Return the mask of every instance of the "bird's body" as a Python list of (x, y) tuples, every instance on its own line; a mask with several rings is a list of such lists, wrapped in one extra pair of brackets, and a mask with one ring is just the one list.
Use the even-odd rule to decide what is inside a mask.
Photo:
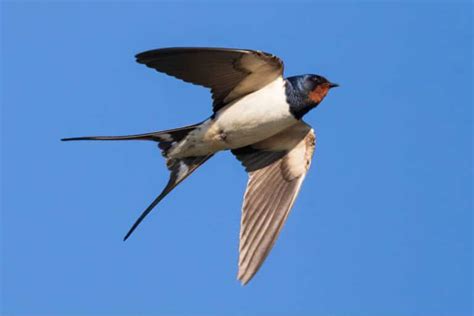
[(313, 129), (302, 121), (302, 117), (321, 102), (331, 88), (337, 86), (319, 75), (304, 75), (283, 79), (283, 62), (276, 57), (260, 51), (216, 48), (169, 48), (149, 51), (137, 55), (137, 61), (157, 70), (189, 82), (210, 88), (213, 98), (213, 114), (201, 123), (176, 129), (129, 136), (101, 136), (70, 138), (62, 140), (149, 140), (157, 142), (170, 172), (169, 182), (162, 192), (140, 216), (126, 235), (125, 240), (161, 200), (196, 169), (219, 151), (230, 150), (243, 165), (249, 175), (242, 212), (238, 279), (244, 284), (253, 277), (269, 253), (293, 205), (309, 167), (315, 146), (315, 135)]
[(207, 155), (223, 150), (240, 148), (263, 140), (298, 122), (289, 110), (290, 108), (285, 95), (286, 81), (279, 77), (261, 89), (232, 102), (221, 109), (212, 117), (202, 123), (185, 138), (174, 146), (168, 152), (168, 158), (178, 158)]

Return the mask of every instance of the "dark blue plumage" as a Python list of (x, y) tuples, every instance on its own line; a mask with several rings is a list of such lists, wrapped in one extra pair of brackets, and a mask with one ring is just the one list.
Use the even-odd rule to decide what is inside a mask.
[[(290, 111), (297, 119), (301, 119), (304, 115), (317, 106), (330, 88), (339, 86), (338, 85), (330, 82), (322, 76), (310, 74), (305, 74), (286, 78), (286, 89), (287, 101), (290, 106)], [(321, 95), (313, 95), (319, 98), (310, 97), (312, 92), (316, 90), (319, 87), (327, 87), (322, 89), (318, 93)]]

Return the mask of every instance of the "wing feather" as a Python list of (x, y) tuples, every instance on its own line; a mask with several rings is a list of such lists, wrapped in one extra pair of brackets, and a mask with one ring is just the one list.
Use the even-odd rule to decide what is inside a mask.
[(245, 95), (258, 90), (274, 80), (283, 74), (283, 62), (277, 57), (267, 53), (253, 50), (220, 48), (163, 48), (144, 52), (136, 55), (137, 62), (159, 71), (187, 82), (207, 87), (211, 89), (213, 100), (213, 109), (215, 113), (225, 105)]
[(309, 168), (315, 145), (315, 136), (311, 127), (301, 122), (262, 142), (233, 151), (249, 173), (249, 179), (244, 197), (241, 221), (239, 267), (238, 278), (244, 285), (254, 276), (270, 252), (287, 218), (302, 185), (306, 173)]

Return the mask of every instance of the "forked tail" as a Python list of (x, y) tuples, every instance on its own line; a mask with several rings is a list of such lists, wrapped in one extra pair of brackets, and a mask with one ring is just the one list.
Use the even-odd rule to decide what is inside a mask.
[(158, 142), (158, 146), (162, 151), (164, 156), (166, 156), (167, 152), (174, 143), (177, 143), (183, 139), (192, 131), (198, 127), (201, 123), (197, 124), (179, 128), (149, 133), (141, 134), (130, 135), (120, 136), (88, 136), (82, 137), (64, 138), (60, 141), (80, 141), (84, 140), (105, 141), (130, 140), (146, 140)]
[(201, 124), (197, 124), (180, 128), (143, 134), (120, 136), (94, 136), (67, 138), (61, 139), (63, 141), (96, 140), (146, 140), (158, 142), (158, 145), (166, 159), (167, 166), (170, 171), (170, 177), (168, 183), (160, 194), (143, 212), (135, 222), (123, 239), (125, 240), (129, 237), (142, 221), (165, 196), (170, 193), (173, 189), (213, 155), (181, 158), (168, 158), (167, 155), (168, 150), (176, 143), (177, 143), (183, 139), (193, 130)]

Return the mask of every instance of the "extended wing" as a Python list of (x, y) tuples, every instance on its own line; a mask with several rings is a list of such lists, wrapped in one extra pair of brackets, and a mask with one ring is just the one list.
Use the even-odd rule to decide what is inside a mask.
[(282, 75), (283, 71), (283, 62), (277, 57), (267, 53), (259, 51), (240, 49), (214, 48), (166, 48), (143, 52), (136, 56), (137, 62), (188, 82), (204, 86), (211, 89), (213, 100), (213, 109), (215, 113), (225, 105), (245, 95), (258, 90)]
[(242, 208), (239, 254), (239, 267), (238, 278), (244, 285), (254, 276), (268, 255), (276, 240), (287, 218), (300, 189), (305, 176), (309, 168), (315, 145), (315, 134), (311, 127), (304, 123), (300, 122), (272, 137), (259, 143), (232, 151), (246, 168), (249, 173), (249, 178)]

